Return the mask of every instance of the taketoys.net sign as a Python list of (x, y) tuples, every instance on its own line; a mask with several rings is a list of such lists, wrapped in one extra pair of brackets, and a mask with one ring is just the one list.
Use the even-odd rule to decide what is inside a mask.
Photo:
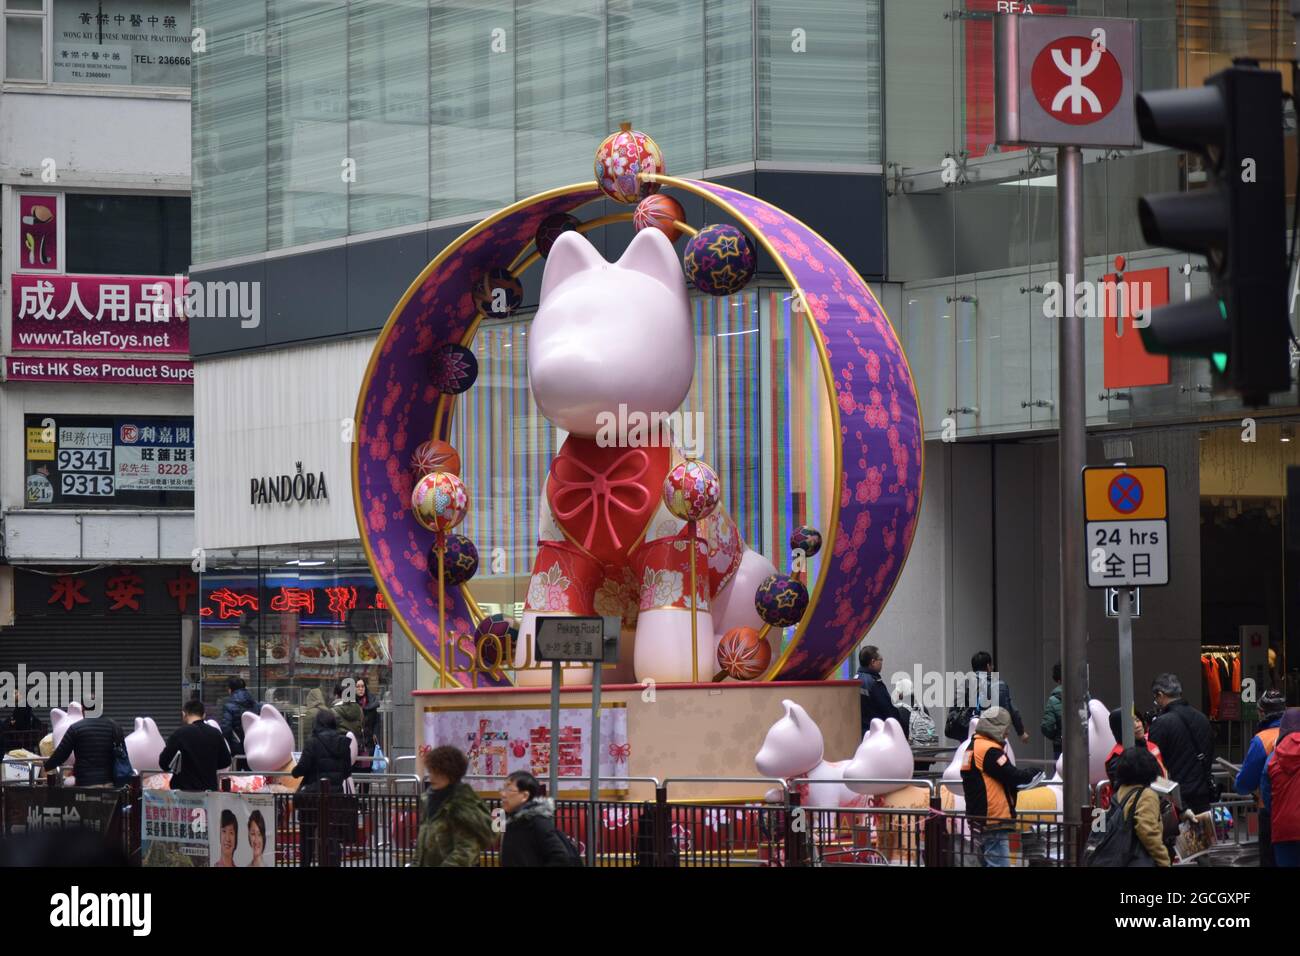
[(99, 717), (103, 710), (103, 672), (28, 671), (25, 664), (19, 663), (17, 673), (0, 670), (0, 711), (25, 705), (37, 710), (52, 708), (66, 709), (72, 702), (81, 702), (86, 717)]

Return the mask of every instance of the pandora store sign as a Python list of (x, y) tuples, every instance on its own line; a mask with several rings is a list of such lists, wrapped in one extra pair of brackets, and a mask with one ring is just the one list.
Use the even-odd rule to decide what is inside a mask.
[(296, 473), (292, 475), (287, 474), (250, 479), (250, 504), (254, 506), (275, 503), (288, 504), (292, 503), (323, 500), (328, 501), (328, 494), (324, 472), (304, 472), (302, 462), (296, 462)]

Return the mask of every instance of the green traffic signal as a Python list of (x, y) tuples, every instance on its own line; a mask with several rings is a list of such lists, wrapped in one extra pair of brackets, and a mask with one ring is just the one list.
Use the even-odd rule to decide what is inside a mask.
[(1226, 371), (1228, 358), (1226, 353), (1216, 352), (1211, 357), (1212, 362), (1216, 371), (1220, 374), (1224, 374)]

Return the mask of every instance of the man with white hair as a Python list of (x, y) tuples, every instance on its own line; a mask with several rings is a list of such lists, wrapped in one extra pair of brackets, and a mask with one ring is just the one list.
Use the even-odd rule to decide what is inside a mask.
[(1151, 686), (1158, 713), (1151, 724), (1147, 738), (1159, 747), (1171, 779), (1179, 784), (1182, 804), (1198, 814), (1207, 811), (1216, 797), (1212, 776), (1212, 768), (1215, 757), (1214, 732), (1207, 718), (1183, 699), (1183, 687), (1178, 677), (1171, 673), (1160, 673)]

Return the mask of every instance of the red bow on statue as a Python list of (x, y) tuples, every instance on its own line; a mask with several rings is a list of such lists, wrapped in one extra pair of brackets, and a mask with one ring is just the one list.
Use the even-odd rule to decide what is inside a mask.
[(550, 468), (552, 508), (557, 519), (565, 523), (589, 508), (591, 512), (583, 544), (584, 548), (591, 549), (598, 530), (606, 533), (616, 549), (623, 547), (610, 508), (619, 510), (625, 515), (634, 516), (644, 511), (650, 502), (650, 492), (642, 481), (649, 467), (650, 458), (642, 449), (632, 449), (624, 453), (603, 471), (595, 470), (574, 456), (560, 455), (553, 459)]

